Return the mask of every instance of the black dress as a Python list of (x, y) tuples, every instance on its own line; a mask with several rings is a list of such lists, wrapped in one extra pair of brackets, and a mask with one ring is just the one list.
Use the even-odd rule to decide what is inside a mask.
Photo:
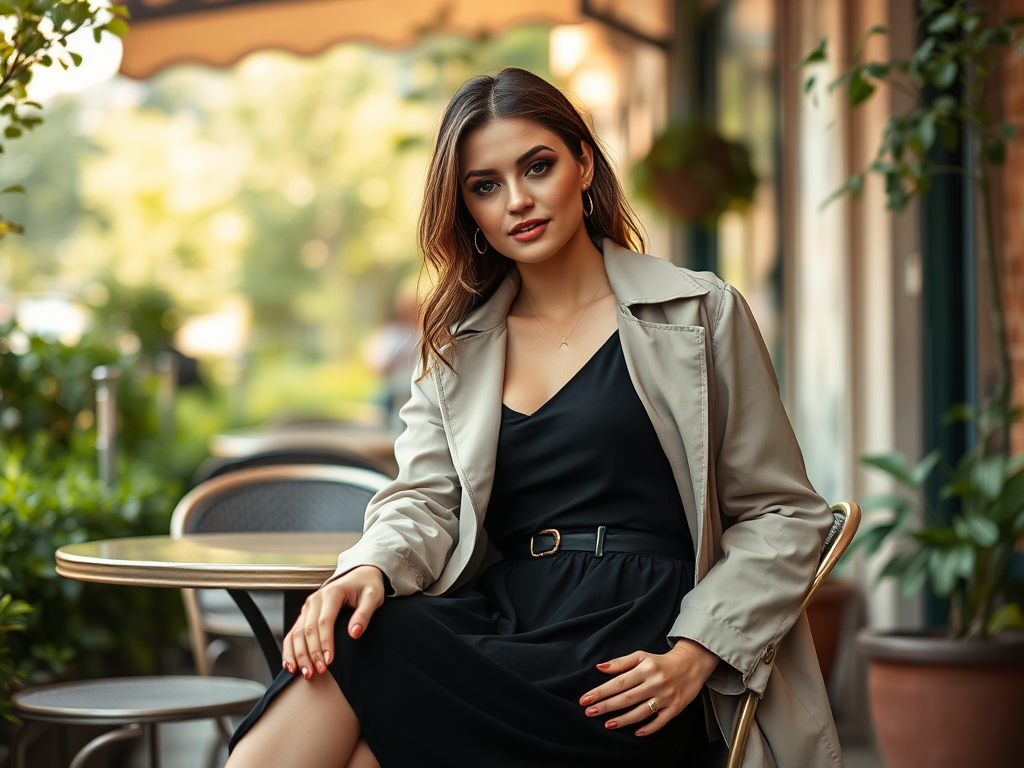
[[(336, 660), (329, 667), (361, 722), (364, 737), (383, 768), (446, 766), (472, 768), (507, 766), (676, 766), (703, 738), (703, 718), (699, 700), (656, 733), (638, 739), (635, 725), (608, 731), (603, 724), (613, 716), (586, 717), (578, 698), (610, 677), (594, 665), (636, 651), (667, 652), (666, 634), (693, 579), (693, 560), (609, 552), (561, 551), (544, 558), (505, 557), (467, 586), (441, 596), (418, 595), (386, 599), (360, 640), (352, 641), (345, 631), (351, 611), (342, 613), (336, 626)], [(547, 527), (566, 532), (595, 530), (597, 526), (673, 536), (693, 548), (671, 468), (631, 382), (616, 332), (567, 384), (530, 417), (503, 406), (493, 490), (485, 521), (486, 530), (499, 549)], [(282, 672), (232, 740), (240, 738), (292, 675)]]

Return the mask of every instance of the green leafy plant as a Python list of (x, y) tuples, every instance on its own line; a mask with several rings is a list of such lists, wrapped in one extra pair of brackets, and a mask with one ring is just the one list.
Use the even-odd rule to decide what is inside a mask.
[[(105, 6), (82, 0), (7, 0), (0, 3), (0, 45), (0, 122), (4, 140), (16, 139), (42, 122), (40, 103), (29, 100), (26, 89), (37, 67), (59, 66), (66, 70), (81, 65), (82, 56), (68, 48), (69, 37), (80, 30), (91, 28), (97, 43), (105, 32), (120, 36), (127, 33), (128, 10), (122, 5)], [(22, 232), (22, 226), (0, 217), (0, 238), (11, 232)], [(5, 187), (0, 193), (25, 192), (21, 186)], [(4, 144), (0, 142), (0, 154)]]
[[(888, 33), (885, 27), (871, 27), (854, 51), (854, 62), (828, 85), (829, 91), (844, 87), (849, 105), (854, 108), (869, 100), (881, 82), (912, 94), (917, 104), (905, 113), (893, 115), (886, 124), (873, 162), (864, 171), (854, 174), (825, 203), (847, 193), (860, 197), (867, 173), (883, 176), (888, 209), (902, 211), (913, 196), (927, 194), (937, 174), (953, 173), (967, 178), (978, 192), (982, 257), (988, 281), (988, 304), (999, 372), (993, 393), (981, 406), (962, 405), (948, 413), (948, 421), (970, 421), (978, 427), (975, 447), (946, 467), (947, 482), (940, 491), (940, 500), (953, 500), (958, 510), (947, 520), (926, 504), (920, 488), (943, 458), (935, 451), (913, 466), (900, 452), (864, 458), (864, 462), (896, 479), (910, 494), (866, 500), (865, 506), (893, 508), (896, 517), (863, 533), (860, 544), (872, 553), (891, 538), (899, 541), (881, 576), (899, 576), (904, 595), (914, 594), (927, 582), (935, 593), (950, 600), (949, 633), (954, 638), (976, 639), (1008, 626), (1024, 626), (1020, 602), (1013, 600), (1009, 572), (1014, 550), (1024, 539), (1024, 455), (1010, 455), (1010, 427), (1022, 412), (1012, 406), (1012, 376), (995, 252), (988, 170), (1005, 162), (1006, 144), (1017, 136), (1015, 126), (999, 124), (986, 104), (985, 89), (1001, 58), (1012, 49), (1024, 54), (1023, 18), (990, 22), (985, 11), (963, 0), (920, 0), (919, 26), (927, 33), (911, 57), (881, 61), (861, 61), (865, 42), (871, 37)], [(953, 151), (964, 134), (974, 161), (967, 167), (934, 163), (931, 153), (936, 145)], [(810, 68), (828, 59), (825, 39), (796, 66)], [(814, 92), (817, 78), (812, 74), (805, 83), (805, 93)]]
[(98, 478), (93, 457), (73, 452), (56, 461), (46, 439), (39, 439), (32, 447), (0, 450), (0, 589), (34, 607), (23, 632), (9, 640), (12, 656), (28, 675), (43, 672), (61, 677), (151, 670), (157, 665), (159, 649), (182, 628), (180, 598), (171, 591), (88, 584), (60, 577), (54, 569), (54, 551), (61, 546), (93, 539), (167, 533), (170, 513), (181, 493), (181, 483), (163, 476), (153, 467), (137, 461), (122, 462), (118, 484), (109, 488)]
[[(892, 536), (901, 539), (878, 578), (898, 577), (904, 598), (916, 594), (927, 581), (934, 593), (950, 601), (949, 634), (954, 638), (977, 639), (1009, 627), (1024, 628), (1024, 612), (1011, 595), (1015, 585), (1009, 577), (1010, 565), (1015, 549), (1024, 543), (1024, 455), (1009, 457), (1004, 452), (964, 454), (955, 467), (945, 467), (947, 479), (940, 492), (940, 500), (959, 500), (959, 510), (948, 522), (927, 503), (921, 487), (942, 460), (939, 451), (934, 451), (912, 467), (903, 454), (896, 452), (863, 458), (865, 464), (884, 472), (905, 488), (906, 494), (868, 498), (862, 503), (865, 508), (895, 509), (894, 519), (866, 530), (857, 545), (874, 554)], [(976, 421), (978, 415), (961, 413)]]
[[(87, 584), (57, 576), (54, 566), (54, 551), (61, 546), (92, 539), (167, 533), (170, 514), (193, 467), (174, 458), (180, 451), (160, 438), (155, 414), (153, 370), (139, 363), (140, 351), (125, 356), (99, 337), (89, 334), (71, 346), (27, 333), (11, 324), (0, 328), (0, 514), (0, 591), (32, 608), (23, 630), (3, 644), (12, 667), (33, 678), (88, 676), (150, 670), (157, 665), (160, 652), (177, 634), (183, 623), (180, 601), (173, 592)], [(98, 478), (95, 448), (93, 367), (103, 364), (121, 368), (118, 390), (121, 445), (117, 483), (110, 488)], [(117, 313), (119, 302), (110, 301), (110, 311)]]
[(64, 345), (58, 341), (27, 333), (12, 322), (0, 326), (0, 435), (11, 444), (26, 444), (45, 432), (52, 450), (68, 450), (75, 439), (84, 440), (92, 436), (95, 413), (93, 370), (98, 365), (115, 365), (123, 371), (118, 383), (118, 407), (122, 438), (131, 449), (144, 448), (143, 443), (154, 441), (156, 426), (146, 373), (138, 364), (137, 354), (123, 355), (95, 335), (87, 335), (73, 345)]
[(31, 614), (31, 607), (24, 601), (14, 599), (12, 595), (0, 593), (0, 717), (13, 721), (8, 694), (17, 679), (25, 677), (23, 673), (18, 667), (7, 644), (8, 634), (25, 631), (26, 615)]

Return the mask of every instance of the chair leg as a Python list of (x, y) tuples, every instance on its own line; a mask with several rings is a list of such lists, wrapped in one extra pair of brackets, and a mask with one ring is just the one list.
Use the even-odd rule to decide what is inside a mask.
[(160, 768), (161, 763), (160, 754), (159, 742), (158, 723), (149, 723), (146, 725), (148, 748), (149, 748), (150, 768)]
[(143, 733), (143, 727), (137, 724), (130, 724), (103, 734), (93, 739), (78, 752), (73, 759), (69, 768), (85, 768), (87, 761), (96, 751), (109, 744), (116, 742), (140, 737)]
[(42, 723), (28, 721), (15, 739), (12, 758), (13, 762), (13, 768), (25, 768), (25, 763), (26, 753), (28, 748), (38, 734), (42, 733), (45, 727)]
[(206, 768), (217, 768), (222, 747), (226, 747), (228, 741), (222, 737), (220, 733), (217, 733), (208, 749), (206, 764)]

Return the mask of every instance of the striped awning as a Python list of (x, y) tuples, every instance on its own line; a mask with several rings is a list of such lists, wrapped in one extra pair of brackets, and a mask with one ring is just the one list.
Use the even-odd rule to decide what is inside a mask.
[(125, 39), (121, 73), (134, 78), (146, 78), (169, 65), (188, 62), (227, 67), (256, 50), (277, 49), (311, 56), (341, 41), (364, 41), (390, 47), (406, 46), (425, 34), (442, 31), (473, 36), (498, 33), (513, 26), (528, 23), (569, 24), (597, 18), (660, 45), (665, 35), (665, 22), (651, 24), (650, 19), (664, 18), (664, 13), (650, 14), (651, 6), (665, 6), (665, 0), (127, 0), (131, 14), (130, 31)]
[(306, 55), (319, 53), (331, 45), (343, 41), (364, 41), (390, 47), (404, 46), (426, 33), (441, 30), (470, 35), (497, 33), (513, 25), (532, 22), (563, 24), (581, 21), (579, 0), (511, 0), (502, 3), (485, 0), (137, 0), (128, 3), (132, 15), (131, 30), (125, 39), (121, 73), (136, 78), (145, 78), (171, 64), (189, 62), (226, 67), (256, 50), (275, 49)]

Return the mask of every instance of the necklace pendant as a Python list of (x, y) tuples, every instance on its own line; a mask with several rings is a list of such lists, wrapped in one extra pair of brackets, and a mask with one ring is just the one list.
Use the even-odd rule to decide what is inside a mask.
[(563, 340), (560, 344), (559, 350), (563, 351), (568, 351), (570, 348), (567, 342)]

